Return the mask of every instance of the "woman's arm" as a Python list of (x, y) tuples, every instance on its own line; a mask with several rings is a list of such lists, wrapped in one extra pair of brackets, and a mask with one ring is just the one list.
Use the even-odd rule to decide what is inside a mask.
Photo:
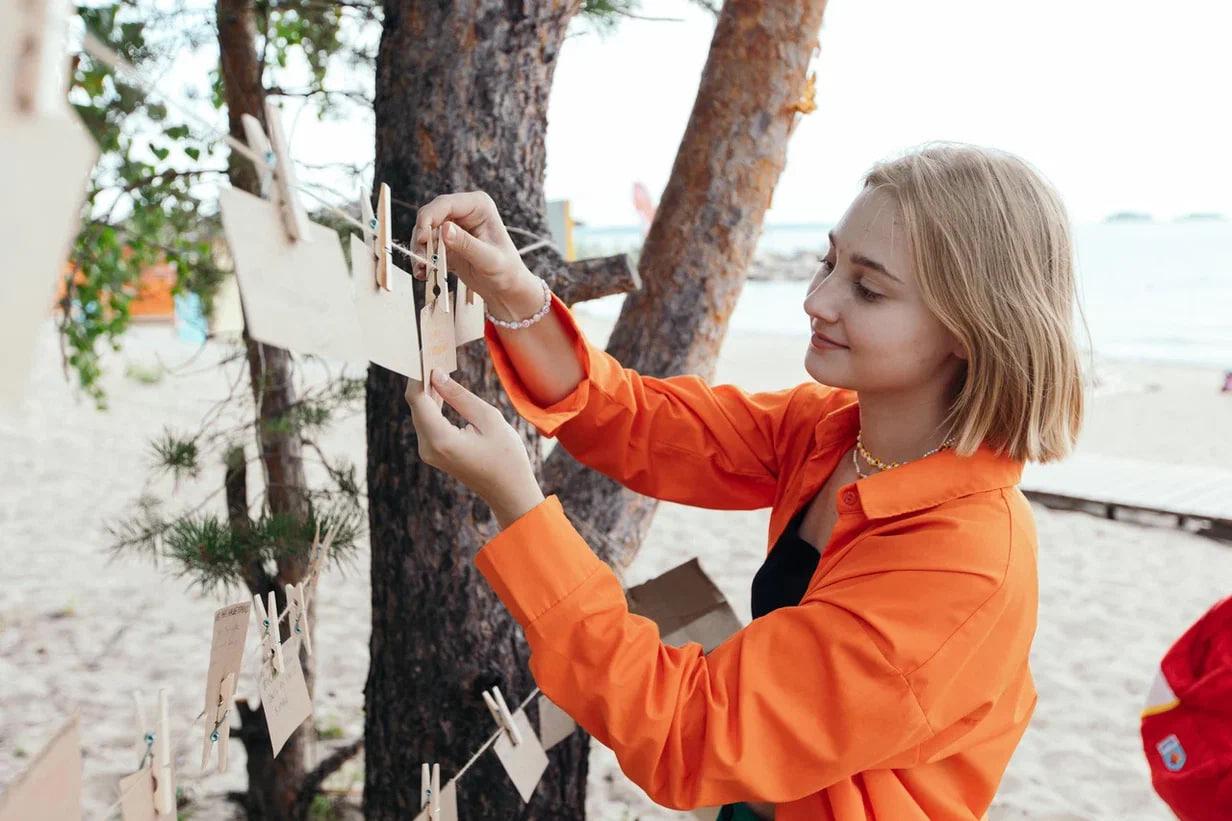
[(969, 538), (939, 531), (936, 558), (914, 557), (893, 569), (881, 557), (894, 553), (889, 542), (868, 545), (865, 567), (810, 594), (800, 606), (782, 608), (754, 621), (706, 656), (700, 645), (664, 646), (653, 621), (630, 614), (618, 578), (591, 551), (566, 518), (554, 495), (513, 523), (477, 554), (476, 565), (523, 628), (531, 649), (530, 668), (541, 690), (617, 756), (623, 771), (659, 804), (680, 809), (739, 801), (793, 802), (868, 768), (912, 766), (918, 747), (942, 728), (929, 722), (946, 714), (928, 712), (931, 693), (962, 701), (960, 716), (997, 699), (1007, 683), (979, 654), (1006, 654), (1003, 630), (1022, 631), (1012, 613), (1006, 622), (974, 615), (1001, 612), (1004, 565), (987, 543), (979, 542), (989, 568), (947, 568), (950, 559), (969, 555)]
[[(573, 392), (585, 376), (577, 358), (572, 341), (559, 317), (550, 310), (541, 320), (526, 328), (513, 330), (492, 326), (530, 398), (540, 406), (553, 405)], [(505, 291), (493, 297), (488, 309), (497, 319), (512, 321), (529, 318), (541, 308), (544, 296), (540, 279), (524, 268), (523, 274), (517, 277)]]
[[(643, 495), (694, 506), (719, 509), (754, 509), (772, 505), (789, 439), (795, 433), (809, 435), (826, 410), (826, 399), (835, 389), (808, 383), (782, 390), (749, 394), (732, 385), (710, 385), (699, 376), (686, 374), (663, 378), (641, 375), (588, 341), (569, 308), (553, 294), (551, 311), (539, 324), (553, 321), (547, 334), (564, 334), (574, 357), (567, 375), (549, 386), (553, 397), (581, 371), (573, 389), (552, 404), (542, 405), (535, 395), (553, 375), (540, 370), (550, 358), (546, 347), (536, 352), (532, 343), (522, 343), (516, 335), (537, 328), (499, 332), (490, 322), (484, 332), (493, 366), (515, 410), (544, 436), (553, 437), (578, 461)], [(541, 364), (518, 365), (514, 357), (528, 358)], [(509, 339), (520, 347), (510, 352)]]

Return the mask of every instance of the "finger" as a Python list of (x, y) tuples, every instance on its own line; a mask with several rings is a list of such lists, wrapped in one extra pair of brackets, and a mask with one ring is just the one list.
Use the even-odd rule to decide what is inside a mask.
[(424, 390), (423, 383), (413, 379), (408, 379), (405, 397), (411, 412), (413, 425), (422, 444), (426, 442), (434, 450), (447, 446), (461, 432), (443, 415), (441, 406)]
[(456, 410), (460, 416), (472, 425), (481, 433), (489, 431), (498, 417), (503, 420), (503, 417), (497, 409), (451, 378), (443, 371), (432, 369), (432, 385), (439, 393), (446, 403)]
[(412, 241), (418, 244), (425, 244), (429, 231), (448, 221), (456, 221), (468, 230), (474, 229), (488, 217), (486, 210), (492, 199), (483, 192), (475, 191), (440, 195), (418, 209)]
[(458, 254), (473, 270), (484, 272), (499, 271), (506, 265), (498, 249), (470, 233), (451, 221), (447, 221), (442, 225), (440, 233), (449, 252)]

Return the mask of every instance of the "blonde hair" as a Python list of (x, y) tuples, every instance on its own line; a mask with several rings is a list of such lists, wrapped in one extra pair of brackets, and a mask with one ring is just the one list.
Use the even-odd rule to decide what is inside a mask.
[(930, 143), (874, 166), (865, 177), (865, 186), (885, 191), (896, 201), (907, 230), (921, 291), (928, 307), (967, 349), (966, 373), (957, 389), (946, 421), (959, 455), (971, 455), (982, 442), (1023, 461), (1049, 462), (1070, 453), (1083, 420), (1083, 383), (1072, 325), (1076, 299), (1072, 244), (1067, 213), (1055, 190), (1024, 160), (999, 150), (954, 143)]

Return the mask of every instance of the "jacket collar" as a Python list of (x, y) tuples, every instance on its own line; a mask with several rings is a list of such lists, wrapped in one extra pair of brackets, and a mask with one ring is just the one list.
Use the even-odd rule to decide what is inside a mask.
[[(929, 508), (967, 495), (1016, 486), (1021, 478), (1024, 464), (983, 444), (972, 455), (963, 457), (948, 448), (926, 457), (854, 482), (864, 513), (870, 518), (888, 518)], [(859, 427), (859, 405), (853, 392), (846, 392), (850, 399), (825, 415), (814, 429), (815, 455), (843, 453), (854, 446)]]

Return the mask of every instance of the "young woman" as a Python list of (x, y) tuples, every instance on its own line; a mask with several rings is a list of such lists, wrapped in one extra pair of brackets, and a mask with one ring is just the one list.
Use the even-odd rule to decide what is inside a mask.
[(485, 338), (496, 370), (517, 411), (582, 462), (645, 495), (720, 510), (772, 507), (767, 561), (753, 581), (753, 622), (706, 656), (697, 644), (665, 647), (653, 622), (630, 614), (618, 580), (571, 526), (556, 496), (543, 497), (520, 439), (496, 409), (440, 374), (432, 383), (469, 424), (458, 430), (414, 384), (407, 391), (422, 459), (464, 482), (490, 504), (501, 530), (475, 557), (475, 563), (524, 629), (531, 651), (530, 667), (542, 691), (617, 755), (623, 771), (661, 805), (675, 808), (726, 805), (720, 818), (752, 812), (780, 819), (978, 819), (985, 813), (1037, 701), (1027, 659), (1037, 620), (1036, 536), (1030, 507), (1017, 487), (1024, 461), (1056, 460), (1071, 449), (1082, 419), (1082, 386), (1072, 331), (1074, 288), (1068, 220), (1055, 192), (1025, 162), (999, 151), (940, 143), (875, 166), (830, 237), (830, 248), (802, 303), (812, 334), (804, 365), (814, 381), (776, 392), (750, 394), (689, 375), (662, 379), (638, 375), (587, 342), (567, 308), (523, 265), (490, 198), (480, 192), (442, 196), (419, 210), (415, 242), (438, 226), (462, 279), (484, 297), (491, 315)]

